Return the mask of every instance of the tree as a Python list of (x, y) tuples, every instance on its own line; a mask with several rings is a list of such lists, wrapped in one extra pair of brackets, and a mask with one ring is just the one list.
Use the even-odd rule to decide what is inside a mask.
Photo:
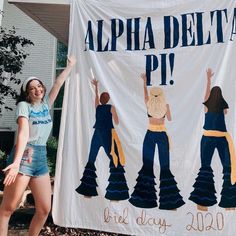
[(14, 99), (16, 99), (18, 95), (16, 90), (12, 86), (12, 84), (20, 84), (21, 80), (18, 78), (18, 74), (21, 74), (22, 68), (24, 64), (24, 61), (29, 54), (24, 49), (30, 45), (34, 45), (32, 41), (21, 36), (17, 35), (16, 28), (12, 26), (12, 29), (7, 30), (6, 28), (0, 27), (0, 115), (2, 112), (2, 107), (9, 110), (12, 110), (12, 108), (5, 106), (5, 98), (9, 96)]

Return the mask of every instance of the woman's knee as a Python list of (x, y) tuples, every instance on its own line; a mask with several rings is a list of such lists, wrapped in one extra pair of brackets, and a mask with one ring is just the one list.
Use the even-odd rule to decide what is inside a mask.
[(36, 207), (36, 214), (40, 216), (41, 217), (47, 217), (49, 214), (51, 209), (51, 205), (50, 204), (46, 204), (48, 205), (40, 206)]
[(17, 206), (14, 204), (8, 203), (10, 204), (3, 204), (0, 206), (0, 210), (3, 216), (8, 217), (10, 217), (15, 210), (16, 210)]

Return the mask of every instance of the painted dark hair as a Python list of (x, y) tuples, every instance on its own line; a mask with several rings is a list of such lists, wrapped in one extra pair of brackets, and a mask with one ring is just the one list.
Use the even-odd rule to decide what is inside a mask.
[(100, 96), (100, 103), (103, 105), (107, 104), (110, 98), (110, 96), (108, 92), (103, 92)]
[(218, 113), (223, 112), (223, 110), (229, 108), (228, 104), (227, 103), (223, 97), (222, 92), (220, 87), (216, 86), (215, 86), (211, 89), (209, 97), (203, 104), (207, 107), (209, 112)]
[(42, 86), (44, 90), (44, 97), (46, 93), (46, 88), (44, 84), (43, 85), (42, 81), (35, 78), (31, 79), (33, 80), (28, 81), (27, 85), (26, 86), (26, 91), (23, 91), (23, 86), (21, 86), (20, 94), (17, 99), (16, 104), (16, 106), (19, 102), (23, 101), (27, 101), (25, 102), (31, 103), (31, 100), (29, 96), (29, 87), (30, 83), (34, 80), (37, 80)]

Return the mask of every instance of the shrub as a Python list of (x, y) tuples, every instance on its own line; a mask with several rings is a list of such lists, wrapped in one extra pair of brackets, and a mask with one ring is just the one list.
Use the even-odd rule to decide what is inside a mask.
[(47, 142), (47, 148), (48, 164), (49, 168), (50, 176), (54, 176), (55, 174), (56, 157), (57, 153), (58, 144), (58, 140), (54, 137), (53, 136), (49, 138)]
[(0, 169), (1, 169), (5, 168), (6, 164), (7, 155), (4, 151), (0, 150)]
[(2, 109), (4, 108), (8, 110), (12, 110), (12, 108), (5, 105), (5, 99), (8, 97), (15, 99), (18, 97), (17, 92), (14, 87), (22, 82), (18, 77), (18, 74), (22, 74), (22, 70), (25, 60), (29, 54), (25, 49), (29, 46), (34, 45), (32, 41), (21, 36), (17, 34), (15, 26), (10, 29), (7, 29), (0, 26), (0, 62), (1, 60), (0, 67), (0, 114), (3, 113)]
[(4, 169), (6, 165), (6, 161), (7, 157), (6, 153), (0, 150), (0, 191), (2, 191), (4, 186), (3, 184), (4, 176), (4, 172), (3, 174), (2, 169)]

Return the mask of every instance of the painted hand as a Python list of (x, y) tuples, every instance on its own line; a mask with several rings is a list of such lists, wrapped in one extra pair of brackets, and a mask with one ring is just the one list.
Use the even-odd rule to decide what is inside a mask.
[(90, 82), (96, 87), (97, 87), (98, 83), (98, 80), (94, 79)]
[(206, 72), (207, 74), (207, 79), (209, 80), (213, 77), (214, 73), (213, 73), (211, 68), (208, 68)]
[(146, 84), (147, 78), (145, 73), (143, 73), (142, 72), (141, 77), (145, 84)]

